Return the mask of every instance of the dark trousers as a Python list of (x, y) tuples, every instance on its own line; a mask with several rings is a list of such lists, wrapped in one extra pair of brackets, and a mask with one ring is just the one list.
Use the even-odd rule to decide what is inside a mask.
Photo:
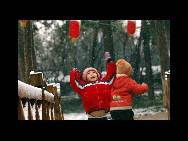
[(100, 118), (88, 118), (88, 120), (108, 120), (107, 117), (102, 117)]
[(134, 120), (134, 111), (133, 113), (132, 109), (128, 109), (126, 110), (116, 110), (110, 111), (111, 116), (112, 120)]

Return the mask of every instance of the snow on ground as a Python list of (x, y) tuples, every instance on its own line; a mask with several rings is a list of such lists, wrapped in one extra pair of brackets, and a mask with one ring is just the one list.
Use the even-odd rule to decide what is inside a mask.
[(64, 120), (87, 120), (87, 115), (84, 113), (70, 113), (68, 114), (63, 114), (64, 116)]
[(135, 118), (135, 120), (170, 120), (168, 116), (168, 112), (167, 111), (165, 112), (161, 112), (157, 113), (154, 115), (146, 115)]
[[(152, 115), (159, 114), (157, 113), (165, 112), (165, 109), (161, 107), (157, 106), (151, 106), (153, 107), (143, 108), (133, 109), (134, 113), (134, 118), (136, 119), (141, 116)], [(64, 119), (67, 120), (87, 120), (87, 115), (84, 113), (65, 113), (64, 115)], [(110, 115), (108, 115), (108, 116), (110, 120)]]
[[(137, 119), (141, 117), (141, 116), (154, 115), (158, 114), (162, 112), (166, 112), (167, 111), (163, 108), (158, 106), (151, 106), (153, 107), (143, 108), (133, 109), (134, 113), (134, 118)], [(64, 115), (64, 120), (87, 120), (87, 115), (84, 113), (66, 113), (62, 114)], [(28, 105), (26, 102), (26, 107), (24, 107), (24, 110), (25, 120), (28, 120)], [(32, 109), (33, 118), (35, 121), (35, 108), (34, 110), (35, 104)], [(42, 115), (42, 105), (39, 110), (40, 119), (41, 121)], [(110, 121), (110, 114), (108, 114), (108, 118)]]
[(153, 107), (143, 108), (133, 109), (135, 116), (135, 117), (139, 116), (148, 115), (154, 115), (160, 112), (164, 112), (166, 110), (160, 106), (151, 106)]
[[(64, 120), (87, 120), (88, 118), (86, 114), (84, 113), (66, 113), (68, 114), (64, 114)], [(110, 118), (110, 114), (107, 114), (108, 119), (110, 120), (111, 116)]]

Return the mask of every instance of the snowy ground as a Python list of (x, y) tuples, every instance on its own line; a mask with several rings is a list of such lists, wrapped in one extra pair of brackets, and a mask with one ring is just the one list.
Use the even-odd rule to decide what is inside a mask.
[[(152, 106), (154, 107), (143, 108), (133, 109), (134, 113), (134, 116), (135, 120), (140, 119), (143, 117), (141, 116), (146, 116), (150, 115), (153, 116), (163, 112), (166, 112), (165, 109), (158, 106)], [(85, 113), (72, 113), (66, 114), (65, 112), (64, 117), (64, 119), (67, 120), (87, 120), (87, 117)], [(108, 115), (108, 116), (110, 120), (110, 115)]]
[(64, 114), (64, 120), (87, 120), (87, 117), (85, 113), (71, 113), (67, 114)]
[[(163, 117), (159, 117), (159, 116), (161, 113), (166, 113), (166, 110), (160, 106), (152, 106), (154, 107), (143, 108), (133, 109), (134, 113), (134, 116), (135, 120), (144, 120), (153, 118), (155, 120), (162, 120), (167, 119), (166, 114), (165, 115), (163, 114)], [(87, 115), (84, 113), (64, 113), (64, 120), (87, 120)], [(24, 106), (24, 114), (27, 121), (28, 119), (28, 106), (27, 103), (25, 108)], [(35, 112), (34, 105), (32, 108), (33, 120), (35, 120)], [(39, 109), (40, 120), (41, 120), (42, 114), (41, 115), (42, 111), (42, 105)], [(110, 121), (110, 114), (108, 114), (109, 119)], [(157, 115), (156, 117), (154, 116)]]

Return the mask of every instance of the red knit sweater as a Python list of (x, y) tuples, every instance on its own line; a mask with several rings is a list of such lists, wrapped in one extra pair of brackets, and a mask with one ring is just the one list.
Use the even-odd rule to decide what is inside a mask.
[[(132, 106), (133, 102), (133, 94), (143, 94), (143, 93), (148, 91), (148, 87), (145, 83), (144, 85), (140, 84), (139, 84), (135, 81), (129, 77), (127, 76), (121, 76), (116, 78), (111, 89), (111, 93), (112, 97), (113, 100), (111, 102), (111, 109), (115, 109), (114, 107), (121, 107)], [(113, 98), (114, 96), (115, 98), (114, 100)], [(117, 98), (118, 97), (120, 98)]]
[(107, 64), (107, 74), (102, 78), (95, 83), (86, 83), (86, 82), (81, 80), (81, 74), (78, 70), (72, 69), (70, 73), (70, 84), (71, 86), (74, 90), (76, 92), (81, 96), (86, 113), (92, 112), (98, 110), (110, 110), (111, 95), (110, 94), (111, 86), (115, 77), (116, 66), (115, 63), (111, 62)]

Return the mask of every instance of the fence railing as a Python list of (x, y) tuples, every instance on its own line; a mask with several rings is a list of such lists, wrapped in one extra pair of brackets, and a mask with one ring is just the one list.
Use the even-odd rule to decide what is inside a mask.
[(37, 72), (39, 73), (34, 73), (30, 74), (30, 84), (27, 84), (18, 80), (18, 120), (64, 120), (63, 114), (61, 106), (61, 95), (57, 93), (57, 86), (53, 84), (48, 84), (44, 81), (42, 72)]

